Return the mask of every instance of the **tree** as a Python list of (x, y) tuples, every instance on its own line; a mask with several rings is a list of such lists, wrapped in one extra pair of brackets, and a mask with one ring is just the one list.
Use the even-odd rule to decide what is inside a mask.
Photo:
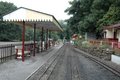
[[(9, 41), (20, 40), (21, 38), (21, 28), (19, 26), (12, 23), (11, 23), (0, 21), (0, 41)], [(1, 20), (4, 15), (9, 13), (17, 9), (17, 8), (14, 4), (6, 2), (0, 2), (0, 18)]]
[(6, 14), (7, 14), (17, 9), (17, 7), (12, 3), (4, 2), (0, 2), (0, 19), (2, 19), (2, 17)]
[(90, 8), (92, 4), (93, 0), (74, 0), (71, 2), (69, 2), (71, 6), (71, 7), (68, 8), (64, 11), (66, 12), (70, 15), (72, 15), (72, 17), (71, 18), (67, 20), (67, 22), (73, 32), (77, 32), (82, 33), (80, 32), (85, 31), (83, 28), (80, 28), (84, 26), (84, 29), (86, 24), (87, 23), (83, 23), (83, 24), (80, 22), (85, 22), (85, 20), (84, 20), (86, 16), (90, 13)]
[(81, 34), (87, 32), (92, 32), (90, 33), (94, 32), (96, 33), (100, 32), (98, 31), (97, 30), (99, 26), (98, 25), (98, 21), (106, 14), (109, 9), (109, 8), (113, 2), (113, 0), (74, 0), (71, 2), (69, 2), (71, 6), (71, 7), (68, 8), (64, 11), (66, 12), (70, 15), (72, 15), (72, 17), (71, 17), (67, 20), (68, 24), (73, 32), (76, 32)]
[(98, 24), (98, 30), (102, 30), (103, 26), (105, 26), (117, 23), (120, 21), (120, 15), (119, 17), (120, 13), (120, 4), (119, 6), (120, 2), (119, 0), (115, 0), (117, 1), (113, 1), (115, 2), (110, 6), (108, 12), (102, 17), (104, 18), (102, 18), (97, 22)]
[(60, 36), (60, 39), (64, 39), (64, 37), (68, 40), (70, 40), (70, 36), (73, 34), (70, 32), (70, 29), (66, 22), (62, 20), (59, 21), (59, 22), (62, 27), (63, 31), (62, 33), (60, 32), (58, 32), (58, 36)]

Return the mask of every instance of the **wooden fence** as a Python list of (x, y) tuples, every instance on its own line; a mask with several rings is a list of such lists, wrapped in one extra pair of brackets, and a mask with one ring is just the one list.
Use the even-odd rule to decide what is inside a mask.
[(112, 47), (113, 48), (120, 48), (120, 42), (114, 41), (101, 40), (89, 40), (89, 43), (92, 45), (98, 46), (101, 45), (108, 45)]

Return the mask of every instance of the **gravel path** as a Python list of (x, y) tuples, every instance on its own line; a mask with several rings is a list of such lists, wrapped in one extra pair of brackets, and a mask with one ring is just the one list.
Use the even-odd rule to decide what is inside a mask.
[(47, 72), (46, 70), (46, 73), (49, 73), (50, 70), (50, 73), (48, 77), (48, 74), (46, 79), (44, 74), (43, 76), (45, 77), (38, 80), (120, 80), (120, 77), (119, 77), (115, 75), (111, 72), (106, 69), (100, 65), (92, 61), (88, 58), (84, 56), (80, 53), (73, 50), (73, 47), (69, 44), (65, 44), (67, 45), (63, 46), (64, 49), (59, 50), (61, 51), (60, 54), (61, 54), (55, 61), (57, 62), (54, 62), (51, 64), (55, 66), (50, 66)]

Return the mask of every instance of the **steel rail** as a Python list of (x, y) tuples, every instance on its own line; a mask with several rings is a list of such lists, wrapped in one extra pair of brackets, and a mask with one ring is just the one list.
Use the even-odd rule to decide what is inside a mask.
[(82, 53), (82, 55), (95, 62), (108, 70), (117, 76), (119, 76), (120, 78), (120, 71), (119, 71), (114, 68), (107, 65), (103, 62), (95, 58), (91, 55), (89, 55), (85, 52), (83, 51), (79, 51), (75, 49), (74, 50), (80, 53)]
[[(40, 67), (37, 68), (32, 74), (30, 74), (25, 80), (33, 80), (33, 79), (31, 79), (33, 75), (34, 76), (37, 72), (40, 71), (42, 68), (45, 67), (45, 70), (42, 72), (42, 74), (40, 74), (38, 77), (37, 80), (40, 80), (40, 79), (45, 73), (53, 63), (56, 60), (56, 58), (58, 58), (59, 57), (59, 54), (58, 53), (61, 53), (59, 52), (61, 50), (62, 51), (61, 49), (63, 49), (63, 47), (64, 45), (52, 56), (47, 61), (47, 62)], [(47, 64), (47, 67), (46, 67)], [(52, 61), (51, 60), (52, 60)], [(51, 62), (50, 62), (51, 61)]]
[[(61, 49), (61, 53), (60, 51), (58, 55), (48, 68), (40, 78), (39, 80), (45, 80), (41, 78), (45, 75), (46, 77), (45, 73), (46, 74), (48, 70), (49, 74), (47, 75), (46, 80), (49, 80), (50, 75), (51, 76), (54, 69), (57, 65), (59, 63), (59, 59), (62, 58), (60, 57), (66, 54), (62, 52), (66, 51), (65, 50), (65, 49), (64, 47), (62, 51)], [(49, 72), (49, 71), (50, 71), (51, 72)]]

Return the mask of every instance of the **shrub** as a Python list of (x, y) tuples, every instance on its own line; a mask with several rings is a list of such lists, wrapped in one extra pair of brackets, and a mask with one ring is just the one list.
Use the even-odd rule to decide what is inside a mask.
[(90, 47), (90, 45), (88, 41), (83, 41), (82, 43), (82, 47), (86, 48)]

